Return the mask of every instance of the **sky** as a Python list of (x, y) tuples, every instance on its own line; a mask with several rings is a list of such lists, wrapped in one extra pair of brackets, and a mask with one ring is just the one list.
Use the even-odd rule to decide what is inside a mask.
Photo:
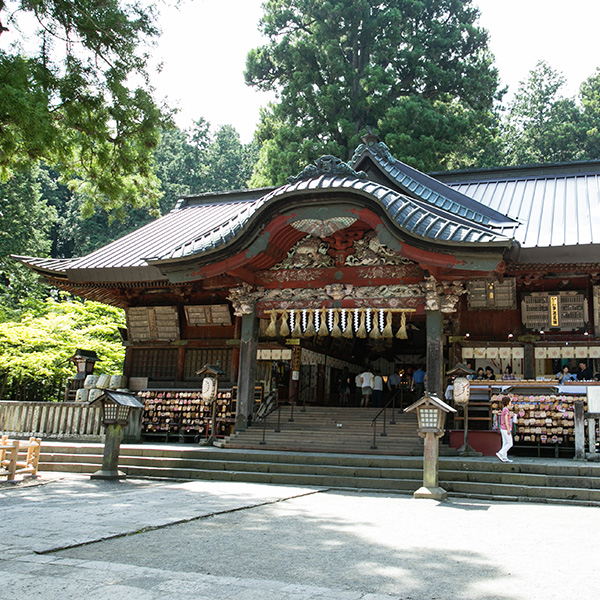
[[(163, 10), (161, 22), (163, 33), (154, 54), (156, 59), (164, 61), (162, 71), (154, 73), (153, 80), (159, 96), (167, 97), (170, 103), (180, 109), (175, 121), (181, 127), (187, 127), (202, 116), (214, 127), (232, 123), (245, 143), (250, 141), (259, 118), (260, 108), (266, 105), (273, 96), (245, 85), (243, 75), (247, 51), (264, 43), (257, 28), (263, 0), (184, 0), (179, 9)], [(568, 79), (563, 92), (567, 96), (575, 96), (581, 82), (593, 74), (600, 63), (598, 24), (600, 20), (600, 2), (593, 0), (476, 0), (481, 12), (480, 23), (490, 32), (490, 45), (503, 84), (508, 86), (509, 97), (540, 60), (545, 60)]]

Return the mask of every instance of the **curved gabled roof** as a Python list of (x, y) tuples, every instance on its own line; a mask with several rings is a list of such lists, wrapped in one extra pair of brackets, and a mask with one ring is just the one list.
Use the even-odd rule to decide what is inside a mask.
[(438, 180), (409, 166), (393, 157), (388, 148), (383, 142), (374, 142), (367, 144), (361, 144), (356, 150), (350, 164), (356, 168), (362, 168), (364, 161), (367, 157), (376, 162), (380, 169), (391, 179), (401, 192), (420, 199), (428, 204), (455, 215), (487, 226), (501, 228), (512, 231), (520, 222), (468, 196)]
[(391, 220), (408, 233), (428, 240), (460, 243), (509, 242), (510, 238), (499, 231), (461, 215), (450, 215), (442, 208), (404, 195), (383, 185), (367, 180), (355, 177), (343, 177), (328, 175), (321, 175), (317, 177), (282, 186), (268, 193), (261, 198), (241, 208), (239, 212), (230, 219), (207, 231), (199, 231), (198, 235), (159, 257), (159, 260), (173, 260), (212, 250), (232, 240), (244, 227), (249, 219), (257, 215), (262, 207), (309, 192), (344, 193), (352, 192), (380, 203), (387, 212)]
[[(357, 200), (364, 203), (364, 207), (376, 208), (409, 237), (421, 242), (457, 244), (465, 249), (482, 248), (482, 243), (508, 247), (512, 245), (512, 237), (503, 233), (508, 225), (506, 219), (496, 227), (499, 219), (493, 222), (490, 216), (483, 217), (485, 206), (480, 213), (467, 207), (448, 206), (447, 202), (432, 202), (432, 197), (442, 198), (433, 188), (428, 195), (423, 191), (424, 183), (410, 196), (377, 182), (366, 179), (364, 173), (356, 173), (344, 163), (320, 160), (288, 184), (275, 189), (219, 194), (210, 194), (186, 199), (167, 215), (81, 258), (63, 260), (18, 258), (23, 262), (36, 270), (55, 275), (68, 273), (69, 279), (86, 278), (93, 272), (98, 279), (104, 279), (98, 271), (111, 269), (128, 270), (128, 277), (161, 279), (164, 275), (159, 268), (165, 263), (212, 254), (236, 242), (252, 226), (264, 226), (266, 210), (276, 206), (279, 214), (286, 214), (286, 207), (298, 206), (307, 199), (327, 202), (327, 198), (335, 198), (338, 203), (346, 198), (356, 211)], [(141, 267), (146, 275), (135, 274)]]

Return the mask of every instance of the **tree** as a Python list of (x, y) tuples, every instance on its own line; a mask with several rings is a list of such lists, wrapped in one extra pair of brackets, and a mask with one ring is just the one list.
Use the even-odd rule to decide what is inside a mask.
[(579, 96), (583, 113), (582, 118), (585, 131), (585, 157), (589, 159), (600, 159), (600, 68), (596, 72), (581, 84)]
[[(159, 130), (169, 122), (169, 114), (154, 101), (146, 72), (147, 56), (141, 51), (158, 33), (155, 23), (156, 11), (154, 5), (120, 0), (82, 0), (75, 2), (60, 0), (0, 0), (0, 40), (10, 36), (16, 41), (10, 50), (0, 49), (0, 176), (5, 180), (34, 161), (41, 160), (57, 168), (71, 189), (85, 199), (84, 212), (89, 215), (96, 205), (122, 216), (125, 205), (158, 205), (158, 182), (153, 173), (153, 154), (159, 140)], [(38, 25), (35, 35), (40, 44), (34, 51), (26, 46), (32, 42), (23, 33), (33, 20)]]
[(11, 254), (24, 255), (47, 256), (51, 245), (49, 233), (57, 217), (56, 212), (41, 195), (40, 181), (45, 179), (45, 173), (35, 166), (28, 171), (21, 171), (6, 183), (0, 185), (0, 319), (8, 318), (21, 308), (29, 306), (47, 295), (47, 287), (38, 283), (38, 276), (10, 258)]
[(560, 94), (565, 82), (565, 77), (544, 61), (539, 61), (526, 80), (521, 82), (513, 100), (509, 104), (504, 124), (505, 164), (519, 164), (572, 161), (585, 158), (586, 133), (581, 111), (574, 99), (566, 98)]
[(475, 24), (479, 14), (471, 0), (331, 0), (324, 2), (309, 0), (270, 0), (265, 3), (261, 29), (270, 40), (268, 45), (252, 50), (247, 57), (246, 82), (260, 89), (277, 91), (279, 98), (262, 115), (256, 140), (263, 143), (258, 167), (265, 183), (279, 183), (321, 154), (329, 153), (348, 160), (367, 126), (378, 132), (398, 158), (419, 158), (418, 166), (425, 168), (443, 167), (449, 155), (456, 164), (470, 164), (478, 159), (470, 154), (474, 145), (465, 143), (478, 123), (486, 130), (494, 125), (492, 109), (498, 96), (498, 80), (487, 46), (487, 33)]
[(74, 375), (73, 365), (67, 360), (78, 347), (96, 351), (101, 360), (98, 366), (102, 373), (121, 374), (123, 369), (124, 351), (117, 328), (126, 326), (123, 310), (95, 302), (71, 300), (59, 301), (47, 299), (41, 315), (36, 311), (26, 311), (18, 320), (0, 323), (0, 387), (8, 392), (3, 397), (11, 396), (16, 399), (22, 399), (28, 390), (35, 393), (35, 400), (55, 399), (58, 390), (66, 380)]

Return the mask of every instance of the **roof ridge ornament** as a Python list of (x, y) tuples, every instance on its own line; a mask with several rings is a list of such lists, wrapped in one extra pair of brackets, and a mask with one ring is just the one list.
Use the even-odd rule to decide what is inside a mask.
[(332, 155), (323, 155), (312, 164), (307, 165), (298, 175), (288, 177), (288, 183), (293, 184), (325, 175), (328, 176), (339, 176), (350, 177), (358, 179), (366, 179), (367, 175), (364, 171), (357, 172), (339, 158)]
[(366, 150), (368, 150), (382, 160), (389, 163), (394, 163), (395, 159), (392, 154), (388, 146), (383, 142), (376, 140), (375, 136), (367, 136), (363, 137), (364, 143), (361, 143), (356, 149), (352, 158), (349, 162), (349, 164), (355, 164), (362, 153)]

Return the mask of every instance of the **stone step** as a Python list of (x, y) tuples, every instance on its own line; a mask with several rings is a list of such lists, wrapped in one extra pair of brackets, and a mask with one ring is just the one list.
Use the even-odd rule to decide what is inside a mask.
[[(344, 489), (361, 489), (395, 493), (411, 493), (421, 486), (422, 479), (422, 458), (394, 456), (333, 453), (287, 452), (264, 450), (237, 450), (180, 446), (122, 445), (119, 466), (131, 477), (226, 480), (313, 486)], [(468, 498), (518, 500), (600, 505), (600, 465), (567, 461), (528, 460), (507, 464), (487, 459), (450, 457), (439, 459), (439, 484), (452, 495)], [(99, 444), (44, 444), (41, 449), (40, 471), (92, 473), (101, 467), (103, 447)]]

